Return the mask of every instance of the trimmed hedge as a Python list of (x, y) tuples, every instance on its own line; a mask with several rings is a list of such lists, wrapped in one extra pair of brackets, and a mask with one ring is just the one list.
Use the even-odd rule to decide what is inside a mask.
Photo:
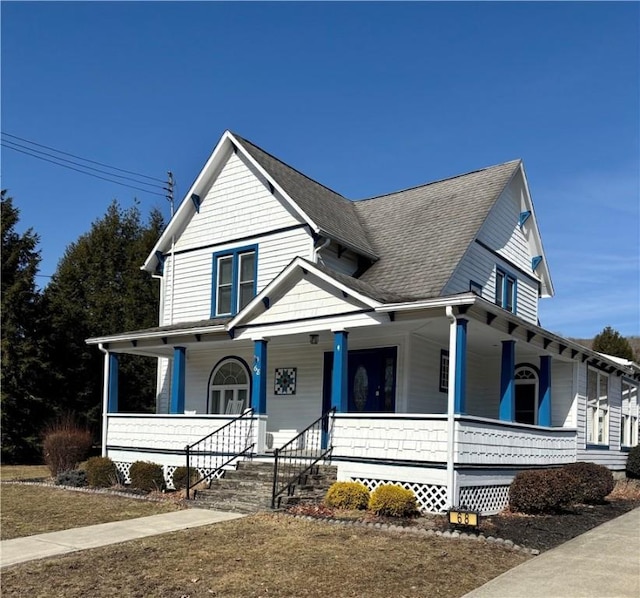
[(72, 470), (69, 470), (58, 474), (55, 481), (56, 485), (60, 485), (74, 487), (82, 487), (87, 486), (87, 476), (86, 471), (79, 469)]
[(117, 469), (115, 464), (109, 457), (93, 457), (88, 459), (85, 465), (85, 469), (87, 477), (88, 484), (93, 487), (110, 487), (118, 483)]
[(574, 479), (576, 493), (573, 500), (578, 503), (597, 504), (604, 502), (605, 497), (612, 492), (615, 484), (612, 472), (604, 466), (589, 462), (576, 462), (564, 466), (563, 470), (571, 475)]
[(371, 494), (368, 505), (368, 509), (377, 515), (381, 516), (402, 517), (410, 517), (417, 516), (419, 512), (415, 495), (413, 491), (394, 484), (384, 484), (375, 489)]
[(546, 470), (531, 470), (519, 472), (515, 477), (509, 489), (509, 506), (511, 510), (530, 514), (559, 512), (573, 504), (578, 493), (578, 485), (575, 477), (563, 469), (550, 469)]
[(630, 448), (627, 458), (626, 467), (626, 473), (627, 477), (636, 479), (640, 479), (640, 444)]
[(187, 487), (187, 480), (192, 485), (196, 483), (200, 480), (200, 475), (196, 468), (190, 468), (189, 475), (185, 466), (177, 467), (173, 474), (173, 485), (176, 490), (181, 490)]
[(344, 481), (332, 483), (325, 496), (324, 502), (326, 506), (345, 509), (355, 509), (362, 510), (366, 509), (369, 502), (370, 493), (367, 487), (360, 482)]
[(136, 461), (131, 466), (129, 472), (132, 487), (138, 489), (149, 492), (156, 490), (161, 490), (165, 485), (163, 469), (161, 465), (155, 463), (140, 461)]

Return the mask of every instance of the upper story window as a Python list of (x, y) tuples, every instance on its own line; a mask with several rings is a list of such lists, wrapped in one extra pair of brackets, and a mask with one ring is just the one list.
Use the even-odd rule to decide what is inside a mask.
[(244, 308), (256, 295), (257, 277), (257, 246), (251, 246), (213, 254), (212, 301), (211, 317), (233, 315)]
[(516, 300), (517, 282), (516, 278), (507, 273), (503, 270), (499, 268), (496, 268), (495, 299), (495, 303), (509, 312), (516, 313)]
[(622, 384), (621, 426), (620, 431), (620, 442), (622, 446), (634, 446), (638, 444), (638, 385), (623, 379)]
[(588, 368), (587, 373), (587, 443), (594, 444), (607, 445), (609, 441), (609, 413), (608, 390), (608, 376), (604, 373), (598, 370), (592, 368)]

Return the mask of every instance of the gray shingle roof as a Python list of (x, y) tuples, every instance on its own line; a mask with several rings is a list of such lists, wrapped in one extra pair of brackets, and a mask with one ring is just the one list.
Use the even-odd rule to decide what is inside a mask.
[(289, 196), (311, 219), (326, 235), (364, 255), (375, 257), (375, 253), (361, 225), (352, 202), (335, 192), (294, 169), (237, 134), (233, 133), (234, 137), (265, 171), (269, 173)]
[(520, 166), (521, 160), (517, 160), (440, 181), (382, 196), (354, 202), (358, 215), (379, 258), (359, 279), (403, 296), (417, 299), (440, 296), (469, 245), (474, 239), (492, 207), (509, 181)]

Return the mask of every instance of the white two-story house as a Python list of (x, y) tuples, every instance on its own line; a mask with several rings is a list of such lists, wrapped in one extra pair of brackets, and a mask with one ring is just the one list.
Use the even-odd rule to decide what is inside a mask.
[[(326, 413), (319, 440), (337, 466), (339, 478), (358, 480), (372, 488), (383, 482), (396, 482), (414, 490), (423, 509), (437, 512), (456, 505), (494, 513), (506, 504), (509, 484), (519, 469), (555, 466), (578, 460), (595, 461), (615, 470), (624, 469), (627, 447), (638, 443), (638, 391), (640, 368), (635, 364), (601, 355), (539, 326), (538, 301), (553, 296), (554, 290), (522, 161), (517, 160), (378, 197), (351, 201), (304, 175), (248, 141), (226, 131), (143, 266), (161, 284), (159, 327), (88, 339), (105, 353), (103, 453), (113, 459), (126, 477), (129, 463), (140, 459), (163, 463), (169, 479), (176, 466), (185, 464), (185, 447), (240, 418), (251, 421), (251, 444), (238, 458), (270, 459), (273, 452)], [(151, 415), (118, 413), (117, 366), (121, 352), (157, 358), (157, 410)], [(235, 440), (222, 449), (233, 458)]]

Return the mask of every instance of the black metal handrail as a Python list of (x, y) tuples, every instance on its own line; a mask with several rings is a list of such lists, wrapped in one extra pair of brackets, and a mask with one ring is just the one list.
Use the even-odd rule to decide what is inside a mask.
[(192, 480), (191, 475), (187, 474), (186, 498), (190, 499), (190, 490), (196, 485), (208, 480), (218, 473), (226, 466), (238, 459), (251, 453), (255, 445), (253, 433), (253, 420), (254, 408), (249, 408), (241, 414), (206, 436), (196, 442), (185, 447), (187, 472), (191, 472), (192, 468), (197, 470), (202, 477)]
[(274, 449), (274, 467), (272, 497), (271, 507), (276, 509), (276, 502), (279, 497), (286, 492), (290, 495), (306, 473), (310, 471), (317, 463), (330, 455), (332, 448), (331, 442), (333, 421), (333, 417), (336, 408), (332, 408), (320, 417), (279, 449)]

